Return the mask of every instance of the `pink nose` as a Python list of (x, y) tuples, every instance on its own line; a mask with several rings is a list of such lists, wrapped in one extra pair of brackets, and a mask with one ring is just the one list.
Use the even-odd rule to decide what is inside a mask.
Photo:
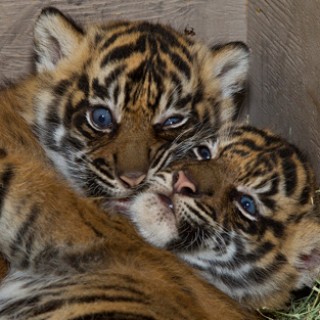
[(174, 184), (174, 188), (175, 192), (188, 195), (188, 194), (192, 194), (196, 193), (197, 190), (195, 184), (191, 182), (184, 172), (183, 171), (179, 171), (177, 174), (177, 179), (175, 183)]
[(126, 175), (121, 175), (119, 178), (129, 187), (133, 187), (137, 186), (145, 179), (146, 175), (142, 173), (138, 172), (133, 172), (129, 173), (124, 174)]

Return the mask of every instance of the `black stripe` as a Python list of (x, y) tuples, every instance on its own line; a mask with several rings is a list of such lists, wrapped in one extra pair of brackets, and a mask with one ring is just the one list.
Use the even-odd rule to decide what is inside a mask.
[(58, 103), (57, 99), (54, 103), (54, 105), (50, 106), (50, 110), (46, 118), (46, 130), (50, 131), (51, 135), (52, 134), (52, 130), (53, 131), (60, 125), (61, 121), (60, 117), (58, 115), (56, 106)]
[(283, 223), (270, 218), (260, 216), (260, 224), (265, 231), (268, 227), (268, 229), (271, 229), (276, 238), (281, 238), (284, 236), (285, 228)]
[(106, 86), (110, 86), (111, 82), (112, 83), (119, 78), (119, 77), (124, 71), (125, 70), (125, 66), (123, 65), (119, 65), (121, 66), (118, 66), (105, 77), (104, 82)]
[(35, 223), (38, 217), (41, 213), (39, 208), (36, 204), (31, 207), (29, 214), (26, 216), (24, 221), (17, 232), (14, 240), (11, 244), (10, 246), (11, 252), (11, 256), (15, 256), (16, 251), (21, 251), (26, 244), (26, 242), (23, 247), (22, 243), (27, 239), (25, 239), (31, 229), (32, 232), (35, 232), (33, 226)]
[(116, 60), (120, 60), (125, 59), (129, 57), (133, 54), (139, 52), (143, 53), (146, 49), (146, 40), (145, 36), (140, 36), (135, 43), (131, 43), (116, 47), (104, 57), (102, 61), (100, 67), (102, 68), (106, 66), (104, 65), (111, 63)]
[(254, 283), (261, 284), (269, 280), (271, 276), (281, 269), (281, 267), (287, 263), (287, 259), (286, 258), (283, 254), (279, 253), (278, 253), (273, 262), (268, 265), (264, 267), (257, 267), (253, 269), (248, 273), (247, 280), (252, 283), (253, 282)]
[[(85, 145), (82, 140), (67, 135), (63, 137), (63, 138), (60, 145), (62, 146), (62, 152), (63, 150), (65, 154), (69, 154), (70, 152), (71, 151), (72, 155), (75, 155), (72, 153), (76, 150), (82, 150), (85, 146)], [(65, 146), (68, 146), (68, 148), (65, 148)], [(70, 150), (70, 147), (71, 147), (72, 150)]]
[(104, 187), (97, 183), (96, 179), (97, 180), (101, 182), (107, 187), (108, 187), (112, 190), (115, 189), (114, 185), (111, 183), (109, 183), (98, 176), (94, 175), (92, 172), (88, 172), (85, 188), (86, 194), (89, 197), (104, 196), (109, 197), (110, 195)]
[(194, 109), (196, 105), (203, 100), (203, 90), (202, 85), (199, 84), (194, 95), (193, 94), (192, 105)]
[[(157, 92), (156, 96), (154, 99), (154, 103), (150, 103), (152, 102), (148, 101), (148, 108), (152, 109), (154, 112), (159, 106), (160, 100), (162, 96), (163, 90), (163, 86), (161, 82), (160, 81), (160, 77), (156, 76), (155, 77), (155, 73), (153, 73), (153, 77), (155, 84), (156, 82)], [(149, 85), (149, 90), (150, 88), (150, 83)]]
[(136, 68), (132, 70), (128, 73), (128, 77), (132, 82), (137, 83), (141, 83), (142, 81), (145, 77), (147, 71), (147, 65), (146, 61), (142, 61)]
[(112, 93), (113, 98), (113, 102), (115, 106), (118, 104), (119, 95), (120, 91), (120, 87), (118, 83), (114, 86), (113, 95)]
[(126, 110), (128, 110), (130, 99), (131, 85), (129, 81), (125, 83), (124, 92), (125, 98), (124, 105), (123, 109)]
[(260, 151), (264, 149), (262, 148), (256, 144), (254, 140), (250, 139), (242, 139), (239, 143), (239, 145), (242, 145), (247, 147), (251, 150), (258, 151)]
[(279, 137), (275, 135), (271, 135), (266, 132), (266, 131), (259, 129), (255, 127), (249, 126), (242, 126), (236, 128), (238, 129), (231, 133), (231, 136), (240, 136), (249, 132), (255, 135), (257, 135), (264, 139), (265, 144), (268, 146), (269, 146), (272, 144), (277, 144), (282, 143), (283, 140)]
[(274, 249), (274, 244), (268, 241), (265, 241), (260, 245), (252, 252), (247, 254), (244, 258), (244, 262), (251, 262), (249, 263), (255, 262), (263, 258), (267, 254)]
[[(120, 303), (118, 302), (135, 303), (139, 303), (145, 305), (149, 304), (143, 299), (130, 297), (120, 296), (95, 295), (89, 296), (83, 296), (69, 299), (57, 300), (52, 300), (47, 303), (45, 303), (33, 308), (32, 312), (32, 316), (36, 316), (45, 313), (54, 311), (60, 308), (65, 305), (69, 306), (73, 304), (87, 304), (91, 303), (96, 304), (99, 302), (113, 302)], [(95, 317), (90, 319), (96, 319)], [(89, 287), (88, 289), (90, 289), (90, 285)], [(88, 306), (85, 307), (88, 308)]]
[(56, 246), (52, 245), (44, 244), (42, 246), (43, 249), (39, 252), (32, 259), (33, 269), (37, 270), (38, 269), (43, 269), (44, 264), (47, 268), (53, 260), (56, 268), (56, 262), (60, 254), (59, 250)]
[(87, 314), (79, 316), (81, 317), (70, 318), (70, 320), (107, 320), (105, 319), (112, 320), (155, 320), (155, 318), (151, 316), (148, 316), (140, 314), (126, 312), (116, 311), (110, 311), (108, 312), (94, 312)]
[[(26, 301), (22, 298), (22, 299), (17, 300), (14, 302), (10, 303), (4, 308), (2, 307), (0, 311), (0, 315), (2, 315), (2, 316), (15, 314), (17, 318), (15, 319), (18, 319), (17, 310), (21, 310), (21, 307), (23, 304), (24, 306)], [(31, 305), (36, 305), (39, 303), (40, 297), (38, 296), (34, 297), (28, 297), (28, 304)]]
[(97, 33), (95, 36), (95, 38), (94, 42), (95, 46), (98, 46), (100, 42), (101, 42), (103, 38), (102, 34)]
[(82, 74), (79, 79), (78, 82), (78, 86), (79, 90), (80, 90), (84, 93), (86, 98), (88, 97), (89, 93), (89, 82), (88, 75), (86, 74)]
[[(110, 170), (110, 169), (103, 158), (95, 158), (91, 163), (96, 169), (109, 179), (114, 180), (114, 177), (112, 173), (109, 172), (111, 171), (105, 170), (108, 169)], [(103, 167), (107, 168), (105, 169), (104, 169)]]
[(242, 140), (235, 142), (233, 142), (229, 144), (221, 150), (220, 155), (221, 157), (225, 153), (229, 151), (232, 153), (235, 153), (236, 147), (246, 147), (250, 150), (259, 151), (263, 151), (263, 149), (261, 147), (257, 146), (253, 140), (249, 139), (242, 139)]
[(297, 183), (297, 174), (296, 169), (297, 171), (296, 164), (290, 159), (283, 159), (282, 162), (282, 166), (283, 172), (285, 179), (285, 187), (286, 195), (288, 196), (292, 195), (296, 187)]
[(192, 101), (192, 96), (191, 94), (187, 94), (186, 96), (180, 99), (176, 102), (175, 106), (177, 109), (185, 107), (186, 105)]
[(217, 219), (217, 215), (216, 211), (213, 207), (206, 205), (205, 207), (204, 204), (202, 202), (198, 201), (195, 202), (198, 208), (207, 215), (214, 219), (215, 220)]
[(292, 156), (294, 152), (292, 148), (286, 147), (284, 147), (278, 150), (278, 155), (282, 158), (288, 158), (292, 157)]
[(187, 79), (190, 79), (191, 75), (191, 70), (188, 64), (176, 53), (172, 53), (170, 54), (173, 64), (183, 73), (184, 73)]
[(157, 152), (156, 155), (152, 161), (151, 166), (149, 167), (154, 168), (159, 167), (158, 170), (161, 170), (164, 166), (168, 164), (168, 160), (171, 158), (172, 154), (171, 152), (165, 152), (167, 151), (166, 147), (169, 148), (169, 146), (168, 145), (164, 145), (166, 146), (162, 146)]
[(179, 98), (180, 97), (182, 92), (182, 87), (183, 89), (182, 83), (178, 76), (175, 72), (170, 72), (170, 74), (171, 82), (174, 83), (174, 87), (173, 89), (176, 95), (177, 93)]
[(274, 211), (276, 207), (276, 203), (275, 200), (269, 198), (264, 196), (261, 196), (259, 197), (264, 206), (266, 206), (268, 208), (272, 211)]
[(180, 98), (182, 90), (182, 85), (181, 81), (178, 76), (175, 72), (170, 72), (170, 74), (169, 76), (171, 81), (174, 85), (172, 89), (168, 95), (168, 100), (165, 108), (168, 109), (171, 107), (173, 100), (174, 93), (176, 96), (177, 94), (179, 99)]
[[(259, 225), (255, 222), (257, 221), (252, 221), (248, 219), (245, 217), (244, 216), (242, 221), (236, 221), (235, 224), (239, 229), (244, 231), (244, 232), (249, 234), (252, 235), (263, 234), (265, 231), (264, 225), (262, 228), (259, 228)], [(236, 209), (236, 210), (241, 217), (241, 215), (243, 216), (239, 209)]]
[(8, 156), (6, 155), (8, 155), (6, 150), (2, 148), (0, 148), (0, 159), (2, 159), (6, 157)]
[[(107, 291), (120, 291), (134, 294), (139, 296), (145, 299), (147, 299), (146, 293), (142, 291), (135, 288), (131, 287), (133, 283), (132, 284), (132, 279), (130, 279), (130, 283), (127, 283), (131, 286), (112, 285), (102, 285), (94, 286), (91, 284), (90, 288), (93, 289), (97, 289)], [(118, 275), (117, 277), (116, 275), (117, 279), (119, 279)], [(109, 277), (109, 274), (108, 275)]]
[(9, 164), (5, 166), (2, 173), (0, 177), (0, 217), (1, 217), (3, 206), (6, 196), (9, 190), (10, 184), (14, 176), (14, 166)]
[(108, 87), (104, 86), (99, 84), (99, 80), (96, 78), (94, 78), (92, 84), (93, 93), (97, 96), (104, 100), (104, 99), (108, 99), (110, 96), (108, 91)]
[(106, 49), (105, 50), (109, 48), (119, 37), (120, 36), (126, 33), (124, 32), (120, 32), (122, 33), (116, 33), (111, 36), (111, 37), (106, 40), (102, 48), (102, 49)]
[(74, 106), (73, 106), (71, 101), (72, 101), (71, 97), (69, 97), (67, 102), (65, 106), (65, 111), (64, 115), (63, 124), (67, 130), (69, 128), (71, 124), (71, 120), (74, 112), (75, 110)]
[(53, 87), (54, 94), (61, 96), (65, 94), (65, 93), (68, 89), (72, 83), (70, 80), (65, 79), (60, 81), (56, 84), (54, 88)]
[[(117, 28), (120, 26), (129, 26), (126, 30), (113, 34), (105, 43), (103, 48), (108, 48), (111, 44), (115, 42), (116, 39), (124, 35), (129, 35), (133, 33), (137, 33), (150, 34), (152, 38), (170, 44), (170, 47), (178, 48), (184, 53), (188, 60), (192, 61), (192, 56), (189, 51), (184, 45), (179, 42), (178, 38), (182, 36), (174, 31), (174, 30), (168, 27), (164, 26), (160, 24), (154, 24), (144, 21), (140, 23), (132, 23), (130, 28), (130, 23), (125, 24), (113, 25)], [(188, 41), (188, 38), (184, 37), (184, 39), (188, 42), (189, 46), (193, 42)], [(111, 30), (115, 27), (111, 26), (107, 26), (107, 30)]]
[(194, 214), (196, 217), (203, 221), (207, 223), (209, 222), (208, 219), (207, 219), (199, 213), (199, 211), (191, 207), (189, 204), (185, 203), (185, 206), (189, 212), (190, 213)]
[(260, 285), (267, 281), (269, 281), (272, 276), (276, 273), (287, 263), (287, 259), (284, 255), (279, 253), (270, 264), (266, 265), (263, 267), (254, 267), (247, 273), (242, 276), (236, 276), (231, 273), (227, 275), (225, 274), (222, 275), (216, 272), (214, 268), (208, 270), (213, 277), (220, 280), (227, 286), (231, 289), (240, 288), (247, 288), (253, 286)]
[(29, 233), (29, 234), (25, 242), (25, 250), (23, 259), (20, 263), (20, 267), (23, 269), (27, 269), (29, 267), (30, 263), (30, 257), (32, 252), (34, 240), (35, 240), (36, 234), (34, 233)]
[[(232, 260), (221, 261), (213, 260), (211, 265), (224, 268), (233, 272), (238, 269), (244, 264), (250, 263), (252, 264), (264, 258), (266, 254), (267, 254), (273, 250), (274, 246), (275, 245), (268, 241), (264, 242), (252, 251), (248, 253), (244, 253), (244, 248), (241, 242), (237, 241), (233, 241), (236, 247), (235, 254), (232, 258)], [(227, 233), (224, 233), (220, 235), (223, 237), (224, 242), (227, 246), (232, 241)]]
[(289, 216), (286, 221), (286, 223), (292, 223), (297, 224), (301, 222), (301, 221), (305, 216), (308, 212), (304, 212), (300, 213), (294, 213), (290, 215)]
[(299, 203), (302, 205), (304, 205), (308, 203), (310, 198), (311, 190), (310, 186), (305, 186), (302, 191), (299, 199)]
[[(33, 305), (32, 309), (28, 309), (28, 311), (24, 313), (20, 313), (19, 316), (24, 316), (33, 317), (58, 310), (62, 307), (66, 305), (68, 306), (76, 304), (87, 304), (91, 303), (96, 304), (100, 302), (116, 302), (139, 303), (145, 305), (149, 304), (143, 299), (120, 296), (93, 295), (88, 296), (84, 296), (68, 299), (53, 299), (48, 302), (40, 304), (40, 298), (44, 296), (40, 295), (29, 300), (33, 301)], [(97, 313), (89, 313), (92, 317), (87, 319), (105, 319), (107, 318), (102, 318), (96, 317)], [(16, 301), (15, 303), (10, 306), (10, 310), (14, 311), (14, 307), (18, 305)], [(104, 312), (100, 313), (105, 315), (110, 313), (110, 315), (118, 313), (116, 312)], [(86, 315), (81, 316), (73, 319), (86, 319)], [(131, 319), (131, 318), (109, 318), (106, 319)], [(22, 300), (18, 301), (23, 305), (27, 302)], [(32, 307), (28, 299), (28, 306)], [(38, 302), (35, 305), (34, 302)], [(15, 310), (19, 310), (19, 306), (18, 308)], [(89, 307), (87, 305), (86, 309)], [(133, 319), (137, 318), (132, 318)]]

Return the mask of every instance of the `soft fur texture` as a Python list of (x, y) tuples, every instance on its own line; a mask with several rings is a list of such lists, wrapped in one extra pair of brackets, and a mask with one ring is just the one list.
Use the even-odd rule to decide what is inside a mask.
[(213, 131), (220, 128), (222, 124), (233, 120), (238, 114), (237, 100), (244, 90), (248, 72), (249, 51), (243, 43), (233, 42), (210, 49), (202, 43), (191, 40), (167, 26), (145, 22), (114, 22), (98, 25), (93, 24), (80, 28), (54, 8), (43, 10), (35, 26), (35, 46), (37, 75), (16, 87), (14, 94), (19, 97), (17, 110), (28, 122), (54, 164), (74, 186), (87, 195), (123, 198), (132, 195), (133, 191), (157, 171), (169, 162), (171, 146), (184, 141), (206, 126)]
[[(172, 141), (189, 132), (196, 122), (205, 123), (218, 127), (233, 116), (236, 111), (232, 96), (242, 90), (247, 68), (247, 49), (241, 44), (230, 44), (212, 52), (202, 45), (193, 43), (169, 28), (144, 22), (123, 22), (81, 29), (54, 8), (46, 8), (40, 16), (35, 26), (35, 44), (37, 73), (24, 81), (0, 92), (0, 249), (10, 264), (12, 270), (0, 287), (0, 315), (1, 319), (193, 319), (227, 319), (247, 319), (254, 318), (226, 296), (194, 275), (191, 269), (176, 259), (171, 253), (154, 248), (143, 242), (125, 218), (99, 210), (91, 201), (76, 194), (54, 170), (61, 171), (82, 194), (125, 197), (150, 174), (149, 168), (160, 168), (168, 162), (168, 150)], [(92, 122), (94, 118), (100, 124), (111, 118), (110, 124), (102, 129)], [(156, 45), (159, 55), (150, 56)], [(98, 109), (104, 114), (92, 115)]]
[[(87, 199), (81, 198), (66, 186), (66, 182), (59, 178), (50, 165), (39, 159), (40, 151), (26, 141), (33, 141), (31, 132), (20, 130), (17, 137), (8, 130), (5, 135), (1, 130), (0, 165), (1, 202), (0, 221), (0, 249), (10, 263), (11, 271), (0, 287), (0, 319), (178, 319), (220, 319), (221, 313), (225, 315), (225, 319), (251, 319), (249, 315), (238, 305), (216, 289), (197, 278), (189, 268), (180, 262), (170, 253), (151, 247), (138, 237), (126, 218), (117, 215), (113, 216), (100, 210)], [(14, 114), (11, 118), (11, 109), (6, 109), (6, 119), (10, 119), (21, 128), (26, 124)], [(8, 129), (10, 122), (0, 123)], [(2, 117), (4, 109), (2, 104), (0, 115)]]
[(225, 128), (215, 137), (193, 149), (199, 161), (183, 161), (157, 174), (149, 181), (149, 186), (137, 196), (130, 210), (130, 216), (142, 236), (153, 245), (170, 250), (196, 269), (211, 283), (235, 299), (253, 307), (261, 307), (276, 308), (282, 306), (288, 301), (291, 291), (307, 286), (311, 286), (319, 275), (320, 243), (320, 213), (316, 197), (313, 173), (307, 161), (297, 148), (270, 132), (246, 126)]

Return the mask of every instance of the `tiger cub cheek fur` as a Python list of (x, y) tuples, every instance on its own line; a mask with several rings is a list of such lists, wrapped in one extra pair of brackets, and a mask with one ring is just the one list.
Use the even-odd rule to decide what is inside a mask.
[[(320, 222), (319, 207), (320, 199), (316, 199), (313, 173), (307, 161), (298, 149), (270, 132), (246, 126), (233, 127), (221, 130), (218, 134), (218, 148), (213, 159), (206, 161), (181, 161), (164, 172), (160, 172), (154, 177), (148, 190), (135, 200), (130, 212), (131, 218), (142, 236), (154, 245), (166, 248), (173, 251), (202, 274), (207, 280), (232, 297), (248, 304), (253, 307), (280, 307), (289, 299), (291, 291), (306, 286), (311, 286), (319, 274), (320, 248)], [(160, 226), (164, 228), (166, 235), (162, 235)], [(175, 231), (170, 235), (166, 234), (171, 230)]]
[(248, 50), (245, 44), (234, 42), (210, 49), (201, 43), (195, 42), (168, 27), (143, 21), (137, 22), (114, 22), (98, 25), (92, 24), (82, 28), (55, 9), (43, 11), (37, 22), (34, 30), (37, 74), (35, 80), (37, 88), (33, 98), (36, 103), (35, 108), (27, 108), (21, 111), (23, 115), (33, 127), (51, 160), (73, 184), (89, 195), (102, 196), (126, 197), (132, 194), (132, 190), (169, 163), (172, 144), (179, 136), (179, 142), (189, 138), (206, 123), (212, 128), (219, 128), (222, 124), (233, 120), (239, 110), (234, 98), (244, 91), (248, 70)]
[(168, 209), (168, 205), (159, 199), (159, 197), (153, 193), (146, 192), (133, 201), (130, 207), (129, 214), (131, 220), (140, 234), (151, 244), (157, 247), (165, 248), (168, 242), (178, 237), (178, 232), (176, 222), (176, 217)]

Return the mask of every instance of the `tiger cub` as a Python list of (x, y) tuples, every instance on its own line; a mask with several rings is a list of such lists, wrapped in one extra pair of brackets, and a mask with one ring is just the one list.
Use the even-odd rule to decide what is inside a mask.
[(142, 237), (155, 246), (168, 249), (176, 254), (199, 272), (204, 278), (230, 296), (246, 305), (256, 308), (264, 307), (278, 308), (288, 301), (291, 291), (312, 285), (320, 270), (320, 214), (318, 206), (315, 206), (315, 184), (313, 172), (305, 158), (296, 147), (268, 131), (248, 126), (236, 126), (223, 129), (216, 137), (202, 143), (193, 149), (197, 161), (181, 161), (167, 169), (158, 173), (150, 180), (147, 190), (137, 195), (131, 206), (127, 207), (129, 215)]
[(142, 184), (154, 173), (166, 165), (170, 159), (170, 146), (191, 136), (204, 125), (209, 125), (213, 131), (236, 117), (238, 109), (237, 98), (244, 92), (248, 71), (249, 50), (243, 43), (233, 42), (210, 49), (205, 45), (194, 41), (167, 26), (142, 21), (138, 22), (120, 21), (101, 24), (90, 24), (81, 28), (55, 8), (45, 8), (35, 24), (34, 41), (36, 75), (9, 89), (9, 99), (14, 99), (12, 105), (33, 129), (38, 139), (53, 163), (71, 183), (86, 195), (123, 198), (131, 195), (134, 189)]
[(254, 315), (249, 314), (234, 301), (196, 276), (193, 271), (170, 253), (150, 246), (139, 237), (127, 219), (119, 215), (112, 215), (100, 210), (93, 204), (91, 199), (82, 198), (67, 186), (66, 182), (54, 172), (51, 163), (45, 161), (44, 154), (23, 119), (5, 102), (1, 102), (0, 115), (1, 130), (0, 135), (0, 249), (11, 265), (10, 275), (0, 285), (0, 319), (5, 320), (23, 319), (28, 320), (53, 319), (68, 320), (104, 319), (141, 320), (221, 319), (221, 313), (224, 319), (255, 319)]

